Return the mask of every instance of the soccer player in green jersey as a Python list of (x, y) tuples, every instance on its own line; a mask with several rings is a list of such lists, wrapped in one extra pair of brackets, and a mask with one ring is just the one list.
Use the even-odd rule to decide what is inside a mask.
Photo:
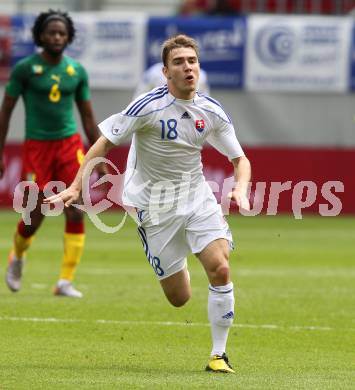
[[(72, 182), (84, 156), (84, 150), (80, 137), (77, 132), (73, 109), (74, 100), (80, 114), (83, 128), (91, 145), (99, 138), (99, 132), (91, 105), (87, 73), (80, 63), (62, 53), (75, 37), (75, 30), (73, 22), (68, 13), (50, 10), (38, 15), (32, 28), (33, 38), (36, 45), (43, 49), (40, 53), (29, 56), (18, 62), (12, 71), (2, 103), (0, 114), (0, 180), (4, 173), (3, 150), (11, 116), (19, 96), (23, 98), (26, 117), (22, 180), (33, 181), (38, 185), (40, 193), (35, 210), (30, 215), (31, 223), (26, 225), (22, 218), (17, 226), (12, 249), (10, 253), (6, 278), (7, 286), (14, 292), (20, 290), (22, 271), (26, 252), (45, 216), (40, 212), (43, 199), (43, 189), (49, 181), (55, 180), (64, 182), (67, 186)], [(64, 255), (60, 275), (54, 293), (58, 295), (81, 298), (83, 294), (72, 286), (74, 274), (82, 254), (84, 243), (84, 224), (82, 212), (74, 207), (65, 209)], [(99, 173), (103, 174), (107, 171), (104, 166), (99, 166)]]

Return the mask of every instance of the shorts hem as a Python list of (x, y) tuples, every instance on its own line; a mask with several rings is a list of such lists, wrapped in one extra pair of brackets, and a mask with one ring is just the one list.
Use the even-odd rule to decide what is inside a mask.
[(161, 277), (158, 276), (159, 281), (163, 280), (181, 271), (185, 268), (187, 268), (187, 262), (186, 259), (182, 267), (178, 268), (179, 269), (172, 271), (174, 272), (167, 274), (169, 275), (165, 275), (165, 274)]
[(211, 243), (216, 240), (221, 239), (225, 239), (228, 243), (231, 251), (232, 250), (236, 247), (235, 246), (233, 239), (226, 237), (226, 235), (222, 235), (220, 236), (216, 236), (205, 242), (207, 243), (205, 243), (196, 249), (194, 248), (192, 251), (193, 254), (196, 255), (200, 253)]

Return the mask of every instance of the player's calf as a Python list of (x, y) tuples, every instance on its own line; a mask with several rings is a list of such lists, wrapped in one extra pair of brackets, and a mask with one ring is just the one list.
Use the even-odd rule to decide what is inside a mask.
[(176, 307), (181, 307), (190, 299), (191, 295), (190, 277), (188, 271), (185, 267), (184, 269), (164, 279), (160, 280), (160, 282), (166, 297), (171, 304)]

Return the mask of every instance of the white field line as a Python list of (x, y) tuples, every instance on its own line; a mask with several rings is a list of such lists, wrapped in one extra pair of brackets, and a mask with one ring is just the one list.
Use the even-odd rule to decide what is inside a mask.
[(31, 286), (31, 288), (36, 289), (45, 289), (49, 287), (48, 284), (36, 283), (32, 283)]
[[(91, 320), (77, 319), (64, 319), (49, 317), (50, 318), (28, 317), (21, 317), (1, 316), (0, 321), (28, 322), (43, 323), (91, 323), (109, 325), (120, 325), (122, 326), (126, 325), (141, 326), (151, 325), (149, 326), (182, 327), (210, 327), (209, 323), (176, 322), (164, 321), (139, 321), (117, 320), (108, 320), (100, 319), (89, 321)], [(237, 323), (232, 325), (233, 328), (263, 329), (269, 330), (292, 331), (302, 331), (306, 330), (313, 331), (349, 331), (354, 332), (355, 328), (337, 328), (317, 326), (282, 326), (271, 324), (240, 324)]]
[[(237, 267), (239, 265), (234, 265), (236, 280), (239, 277), (257, 277), (261, 276), (280, 277), (286, 276), (305, 277), (326, 277), (324, 278), (332, 277), (355, 278), (355, 268), (347, 267), (337, 267), (333, 269), (331, 268), (289, 268), (274, 269), (266, 268), (256, 268), (254, 269)], [(112, 268), (85, 268), (80, 269), (80, 273), (98, 275), (107, 275), (131, 273), (134, 272), (138, 274), (145, 273), (150, 273), (154, 274), (150, 268), (141, 267), (142, 264), (136, 267)]]
[[(142, 246), (137, 235), (137, 239), (133, 240), (126, 239), (126, 238), (116, 242), (114, 241), (104, 241), (99, 244), (92, 242), (88, 242), (85, 244), (85, 248), (94, 251), (110, 250), (130, 249), (141, 248)], [(33, 244), (33, 248), (38, 251), (51, 250), (63, 250), (63, 245), (61, 241), (61, 236), (59, 236), (57, 241), (52, 241), (51, 240), (41, 241), (39, 240)], [(5, 242), (0, 242), (0, 249), (8, 250), (11, 245), (10, 241)]]

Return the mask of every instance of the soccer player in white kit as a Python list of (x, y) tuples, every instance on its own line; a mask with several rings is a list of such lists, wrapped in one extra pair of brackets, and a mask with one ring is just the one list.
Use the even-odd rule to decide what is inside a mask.
[(158, 278), (169, 303), (177, 307), (184, 305), (191, 296), (190, 280), (186, 262), (188, 252), (194, 253), (203, 265), (209, 280), (208, 311), (212, 337), (212, 351), (206, 370), (215, 372), (234, 373), (226, 354), (228, 332), (234, 317), (234, 295), (229, 266), (229, 252), (232, 241), (231, 233), (213, 194), (202, 173), (201, 152), (204, 141), (208, 142), (229, 158), (234, 167), (236, 185), (230, 195), (242, 209), (250, 209), (247, 190), (251, 175), (250, 163), (243, 152), (230, 119), (218, 102), (207, 96), (196, 93), (199, 71), (198, 48), (196, 42), (188, 36), (180, 34), (169, 39), (163, 44), (162, 56), (167, 84), (137, 98), (123, 111), (108, 118), (99, 125), (103, 135), (89, 150), (72, 184), (64, 191), (45, 200), (46, 204), (62, 200), (67, 207), (78, 199), (81, 191), (83, 174), (88, 162), (94, 158), (104, 156), (111, 148), (124, 142), (134, 133), (128, 164), (129, 173), (125, 179), (123, 201), (125, 205), (135, 207), (140, 225), (138, 229), (146, 255)]

